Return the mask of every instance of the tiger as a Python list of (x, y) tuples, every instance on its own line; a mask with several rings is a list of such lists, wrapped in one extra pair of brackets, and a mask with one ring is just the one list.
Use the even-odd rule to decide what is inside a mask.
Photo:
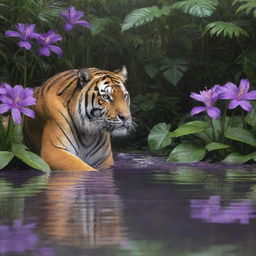
[(132, 120), (130, 108), (130, 96), (125, 86), (128, 73), (126, 67), (124, 66), (114, 72), (95, 68), (72, 69), (57, 74), (46, 81), (42, 86), (34, 88), (34, 96), (36, 99), (36, 105), (32, 107), (35, 112), (35, 119), (25, 118), (23, 125), (23, 132), (24, 142), (30, 150), (38, 154), (49, 165), (52, 170), (70, 170), (89, 171), (98, 170), (98, 168), (110, 168), (113, 164), (113, 157), (110, 136), (125, 136), (131, 132), (134, 128), (134, 124)]

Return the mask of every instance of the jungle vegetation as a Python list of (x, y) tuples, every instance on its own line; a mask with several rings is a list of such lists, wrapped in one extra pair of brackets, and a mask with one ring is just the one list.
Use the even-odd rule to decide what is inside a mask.
[[(0, 81), (6, 81), (12, 84), (22, 84), (24, 79), (24, 64), (27, 63), (28, 75), (28, 85), (32, 87), (40, 85), (48, 78), (54, 74), (71, 68), (92, 67), (114, 70), (126, 64), (129, 74), (127, 86), (130, 92), (132, 101), (132, 112), (137, 124), (137, 131), (125, 142), (118, 141), (118, 145), (133, 150), (140, 149), (147, 149), (147, 137), (150, 130), (154, 125), (160, 122), (171, 123), (173, 129), (190, 118), (188, 113), (192, 107), (193, 101), (188, 97), (192, 91), (199, 91), (207, 87), (231, 81), (236, 84), (243, 78), (248, 78), (253, 89), (256, 82), (256, 0), (117, 0), (70, 0), (66, 1), (50, 0), (0, 0)], [(34, 51), (25, 56), (23, 50), (17, 47), (17, 42), (4, 36), (4, 32), (9, 29), (13, 29), (18, 22), (30, 24), (35, 23), (40, 33), (52, 29), (62, 35), (64, 39), (59, 45), (63, 50), (63, 57), (59, 60), (53, 55), (49, 58), (38, 56)], [(87, 20), (91, 23), (91, 30), (78, 28), (69, 32), (62, 30), (63, 22), (59, 16), (60, 12), (70, 6), (74, 6), (85, 12)]]

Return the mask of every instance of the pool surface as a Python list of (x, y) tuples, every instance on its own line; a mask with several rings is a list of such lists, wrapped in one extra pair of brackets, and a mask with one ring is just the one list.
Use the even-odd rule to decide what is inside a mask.
[(187, 165), (166, 163), (164, 158), (153, 158), (149, 156), (119, 154), (117, 161), (112, 169), (95, 172), (55, 171), (48, 175), (41, 175), (34, 171), (27, 172), (21, 171), (0, 171), (0, 255), (26, 255), (52, 256), (56, 255), (129, 256), (195, 256), (256, 255), (256, 165), (225, 165), (221, 164), (213, 165), (205, 163)]

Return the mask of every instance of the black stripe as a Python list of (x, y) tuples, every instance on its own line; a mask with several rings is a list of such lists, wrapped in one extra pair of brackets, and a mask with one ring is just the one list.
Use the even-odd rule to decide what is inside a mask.
[(67, 135), (60, 125), (56, 122), (57, 125), (60, 129), (69, 142), (72, 146), (76, 152), (77, 156), (78, 154), (78, 152), (76, 148), (73, 144), (72, 142)]
[[(107, 140), (107, 136), (106, 135), (104, 139), (103, 137), (102, 143), (101, 141), (97, 142), (97, 144), (98, 145), (94, 146), (93, 150), (94, 148), (94, 151), (90, 153), (89, 157), (93, 156), (97, 151), (103, 147)], [(101, 136), (100, 138), (102, 138)]]
[(63, 148), (58, 146), (54, 144), (53, 143), (51, 139), (50, 138), (51, 145), (56, 148), (61, 149), (67, 151), (69, 151), (65, 148)]
[[(88, 90), (85, 95), (85, 109), (86, 115), (89, 120), (93, 119), (92, 118), (89, 114), (87, 110), (88, 104)], [(80, 103), (79, 108), (80, 109), (81, 105), (80, 107), (81, 103), (79, 102)]]
[(79, 149), (79, 144), (77, 140), (73, 130), (72, 125), (66, 116), (59, 110), (60, 113), (64, 118), (70, 127), (71, 128), (71, 132), (78, 146)]
[(84, 147), (84, 144), (80, 134), (80, 132), (74, 121), (74, 120), (70, 111), (70, 107), (69, 107), (71, 99), (72, 99), (75, 94), (77, 88), (75, 87), (70, 98), (68, 99), (67, 104), (67, 108), (69, 116), (74, 127), (79, 141)]
[(108, 155), (104, 157), (99, 159), (98, 161), (93, 164), (96, 168), (97, 167), (101, 165), (111, 154), (111, 150), (110, 149)]
[(47, 93), (51, 87), (56, 84), (56, 80), (57, 81), (62, 78), (63, 78), (68, 75), (74, 72), (74, 70), (70, 70), (65, 72), (63, 73), (65, 74), (60, 75), (60, 73), (59, 73), (55, 75), (47, 81), (46, 82), (42, 87), (41, 92), (41, 96), (43, 96), (45, 88), (46, 90), (47, 88)]
[(74, 81), (78, 79), (77, 77), (71, 81), (64, 89), (63, 88), (61, 92), (60, 89), (61, 89), (60, 87), (57, 93), (58, 96), (61, 96), (64, 92), (64, 91), (70, 87), (73, 83)]

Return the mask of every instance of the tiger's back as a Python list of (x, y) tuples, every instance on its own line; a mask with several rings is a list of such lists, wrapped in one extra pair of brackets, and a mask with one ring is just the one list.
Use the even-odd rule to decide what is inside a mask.
[(38, 102), (34, 107), (36, 115), (35, 119), (24, 118), (24, 141), (33, 151), (39, 154), (49, 164), (52, 169), (69, 170), (92, 170), (96, 167), (108, 167), (113, 164), (110, 135), (122, 136), (127, 134), (132, 128), (132, 121), (129, 106), (130, 102), (128, 93), (124, 85), (127, 73), (124, 66), (120, 71), (112, 72), (93, 68), (77, 70), (69, 70), (58, 74), (49, 79), (44, 85), (35, 89), (34, 94)]

